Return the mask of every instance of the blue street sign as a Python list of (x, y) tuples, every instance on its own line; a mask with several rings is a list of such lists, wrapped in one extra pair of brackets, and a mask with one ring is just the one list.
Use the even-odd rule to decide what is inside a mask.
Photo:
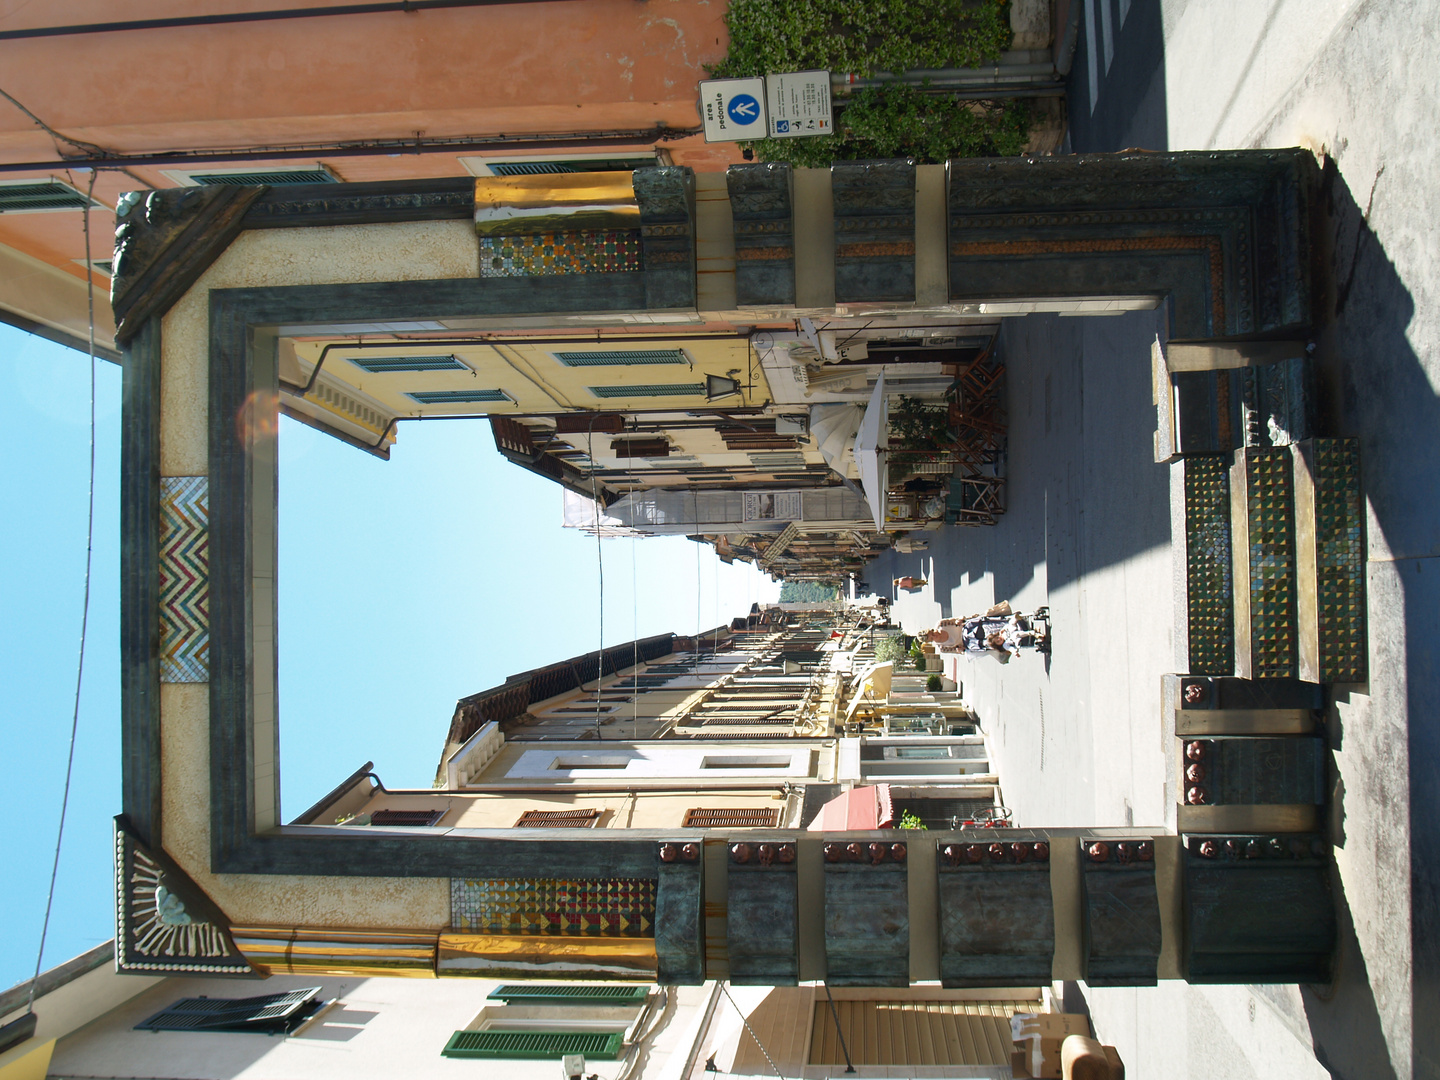
[(761, 114), (760, 104), (756, 98), (748, 94), (739, 94), (732, 98), (728, 104), (727, 112), (731, 120), (738, 125), (748, 125), (757, 121)]

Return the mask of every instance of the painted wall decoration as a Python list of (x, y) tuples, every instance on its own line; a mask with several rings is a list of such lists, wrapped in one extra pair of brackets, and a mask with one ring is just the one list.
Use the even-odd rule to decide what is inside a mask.
[(232, 942), (224, 918), (210, 900), (168, 859), (145, 848), (117, 821), (116, 830), (117, 918), (116, 969), (122, 973), (155, 974), (252, 975), (254, 971)]
[(451, 879), (452, 929), (489, 934), (579, 934), (616, 937), (653, 937), (657, 883), (648, 879)]
[(529, 236), (480, 236), (480, 273), (482, 278), (547, 276), (643, 270), (640, 230), (606, 230), (598, 231), (551, 233)]
[(203, 476), (161, 477), (159, 565), (160, 593), (160, 651), (162, 683), (203, 683), (209, 680), (209, 568), (208, 553), (209, 491), (208, 478)]

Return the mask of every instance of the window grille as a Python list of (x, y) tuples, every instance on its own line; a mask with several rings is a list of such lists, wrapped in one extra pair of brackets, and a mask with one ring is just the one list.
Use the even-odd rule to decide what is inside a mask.
[(370, 373), (413, 372), (455, 370), (469, 370), (457, 357), (446, 355), (409, 356), (359, 356), (346, 358), (353, 364)]
[(440, 404), (511, 401), (512, 399), (501, 389), (476, 389), (474, 390), (457, 390), (409, 392), (406, 396), (421, 404)]
[(267, 186), (309, 184), (327, 184), (337, 182), (337, 178), (327, 170), (321, 169), (268, 170), (207, 173), (190, 173), (190, 179), (199, 186)]
[(236, 999), (198, 997), (181, 999), (135, 1026), (135, 1030), (285, 1033), (292, 1031), (321, 1008), (323, 1003), (314, 997), (323, 989), (317, 986), (282, 993)]
[[(50, 211), (81, 209), (87, 206), (86, 196), (76, 189), (60, 181), (59, 180), (28, 181), (16, 184), (0, 182), (0, 213)], [(96, 200), (90, 200), (88, 205), (99, 209), (104, 205)]]
[(555, 811), (529, 810), (523, 812), (514, 827), (521, 828), (595, 828), (601, 813), (594, 809)]
[(446, 1057), (477, 1058), (560, 1058), (577, 1053), (596, 1060), (615, 1060), (620, 1056), (623, 1046), (623, 1033), (508, 1031), (489, 1030), (485, 1031), (456, 1031), (442, 1052)]
[(705, 385), (701, 383), (682, 383), (680, 384), (649, 384), (606, 386), (593, 386), (588, 389), (592, 394), (600, 398), (659, 397), (688, 396), (701, 397), (705, 396)]
[(687, 811), (681, 827), (710, 828), (772, 828), (778, 825), (779, 810), (774, 808), (754, 809), (728, 809), (692, 808)]
[(612, 985), (606, 986), (563, 984), (503, 984), (489, 994), (487, 999), (504, 1001), (508, 1004), (590, 1005), (610, 1005), (619, 1006), (644, 1003), (650, 988), (645, 985)]
[(678, 349), (661, 350), (558, 351), (553, 354), (561, 363), (571, 367), (606, 366), (634, 366), (688, 364), (688, 360), (683, 351)]
[(568, 160), (534, 161), (521, 162), (491, 161), (487, 163), (491, 174), (501, 176), (535, 175), (588, 172), (628, 172), (655, 164), (653, 156), (633, 158), (588, 158)]
[(398, 826), (419, 827), (435, 826), (444, 816), (445, 810), (382, 810), (371, 812), (371, 825), (394, 827)]

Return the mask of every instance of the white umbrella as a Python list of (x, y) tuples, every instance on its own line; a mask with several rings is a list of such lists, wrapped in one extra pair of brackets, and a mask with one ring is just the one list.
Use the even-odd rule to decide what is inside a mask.
[(888, 480), (887, 446), (888, 434), (888, 409), (882, 370), (856, 435), (853, 453), (860, 475), (865, 496), (871, 507), (877, 531), (883, 531), (883, 518)]

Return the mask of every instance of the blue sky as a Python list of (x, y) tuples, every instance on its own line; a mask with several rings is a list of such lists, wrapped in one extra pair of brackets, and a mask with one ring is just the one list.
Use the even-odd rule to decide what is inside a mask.
[[(596, 539), (561, 527), (560, 488), (501, 459), (485, 422), (403, 423), (391, 462), (380, 461), (289, 420), (282, 422), (280, 502), (280, 674), (282, 811), (288, 821), (368, 759), (389, 787), (430, 786), (455, 701), (529, 668), (597, 648), (601, 640)], [(0, 324), (0, 393), (10, 406), (11, 465), (0, 478), (8, 526), (0, 532), (0, 683), (5, 689), (0, 735), (16, 816), (3, 834), (3, 861), (11, 873), (0, 945), (0, 988), (27, 979), (34, 967), (55, 841), (72, 711), (84, 581), (89, 378), (87, 357)], [(48, 968), (113, 936), (112, 816), (119, 812), (119, 367), (97, 362), (97, 479), (91, 606), (74, 780), (44, 965)], [(728, 567), (685, 538), (603, 541), (605, 645), (664, 631), (691, 632), (699, 625), (708, 628), (777, 595), (780, 586), (743, 565)]]

